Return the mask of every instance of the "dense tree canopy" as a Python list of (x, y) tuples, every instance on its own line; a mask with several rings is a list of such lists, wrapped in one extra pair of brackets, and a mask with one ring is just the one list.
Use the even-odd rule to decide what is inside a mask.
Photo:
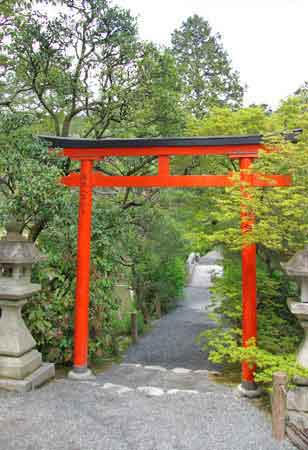
[(2, 75), (2, 81), (8, 89), (2, 93), (1, 104), (12, 109), (40, 112), (44, 128), (57, 135), (66, 136), (75, 132), (85, 137), (94, 136), (98, 138), (110, 133), (143, 134), (170, 134), (178, 132), (182, 114), (175, 114), (179, 108), (180, 90), (179, 78), (170, 52), (157, 49), (154, 45), (140, 42), (137, 38), (136, 20), (129, 12), (116, 6), (112, 6), (109, 0), (64, 1), (56, 16), (35, 8), (31, 9), (20, 5), (13, 19), (2, 28), (7, 40), (5, 47), (5, 71)]
[(138, 50), (135, 21), (128, 11), (110, 5), (108, 0), (64, 1), (62, 10), (53, 17), (49, 14), (34, 9), (20, 8), (13, 22), (7, 26), (6, 32), (10, 39), (6, 47), (10, 72), (9, 82), (16, 92), (23, 93), (28, 91), (28, 100), (25, 104), (25, 96), (19, 96), (22, 108), (33, 110), (39, 109), (49, 117), (52, 123), (54, 132), (58, 135), (67, 136), (70, 132), (71, 125), (74, 118), (81, 114), (89, 119), (89, 128), (84, 134), (90, 134), (98, 122), (102, 132), (107, 128), (111, 120), (119, 120), (125, 109), (127, 97), (133, 88), (135, 81), (135, 72), (134, 63)]
[(185, 20), (180, 29), (175, 30), (172, 36), (172, 51), (176, 59), (180, 75), (184, 85), (184, 94), (183, 99), (186, 105), (188, 111), (192, 112), (197, 118), (201, 118), (208, 113), (209, 109), (215, 106), (227, 105), (233, 107), (240, 106), (243, 96), (243, 87), (241, 86), (238, 73), (232, 69), (230, 59), (221, 42), (221, 38), (219, 34), (214, 34), (208, 22), (198, 15), (194, 15)]

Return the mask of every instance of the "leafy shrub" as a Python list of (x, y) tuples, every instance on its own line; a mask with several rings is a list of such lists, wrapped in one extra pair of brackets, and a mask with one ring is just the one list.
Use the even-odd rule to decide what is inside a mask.
[(242, 341), (241, 318), (242, 314), (241, 297), (241, 271), (240, 259), (234, 256), (225, 258), (224, 267), (224, 277), (216, 278), (212, 292), (212, 299), (216, 307), (212, 317), (219, 328), (206, 331), (199, 336), (199, 340), (206, 351), (209, 351), (209, 357), (213, 362), (228, 364), (238, 363), (244, 360), (257, 365), (256, 380), (271, 384), (273, 373), (278, 370), (285, 370), (291, 377), (295, 374), (307, 376), (308, 372), (298, 366), (295, 359), (295, 353), (302, 338), (303, 332), (298, 322), (288, 309), (287, 302), (288, 296), (297, 296), (297, 291), (294, 285), (282, 271), (277, 270), (269, 274), (263, 262), (259, 258), (257, 266), (257, 279), (258, 295), (257, 302), (258, 324), (258, 347), (253, 340), (247, 348), (242, 348)]
[(160, 303), (162, 312), (166, 312), (176, 305), (176, 302), (180, 295), (182, 294), (186, 279), (186, 271), (184, 261), (179, 257), (170, 257), (165, 261), (154, 255), (147, 254), (143, 259), (134, 269), (134, 281), (138, 308), (142, 311), (145, 307), (149, 314), (154, 314), (156, 303)]
[[(25, 308), (25, 319), (30, 330), (37, 342), (39, 349), (49, 361), (53, 361), (57, 363), (68, 363), (72, 361), (74, 322), (74, 307), (75, 303), (74, 292), (74, 283), (71, 289), (67, 293), (67, 287), (64, 282), (63, 287), (50, 290), (43, 280), (43, 288), (42, 292), (31, 299)], [(112, 313), (116, 310), (117, 306), (112, 296), (112, 284), (108, 287), (100, 285), (100, 282), (93, 280), (91, 288), (91, 298), (89, 310), (89, 358), (92, 359), (109, 356), (116, 351), (116, 345), (113, 338), (112, 318)]]
[[(113, 333), (116, 336), (130, 336), (131, 334), (131, 313), (132, 311), (128, 312), (127, 310), (122, 316), (120, 320), (118, 317), (118, 313), (114, 314), (112, 320), (111, 325)], [(141, 312), (137, 312), (137, 321), (138, 333), (141, 334), (144, 332), (144, 321), (143, 316)]]
[(155, 285), (155, 295), (161, 304), (162, 311), (165, 312), (169, 311), (171, 308), (175, 306), (175, 302), (183, 293), (183, 289), (185, 285), (186, 277), (186, 271), (184, 262), (182, 258), (178, 257), (174, 257), (173, 259), (168, 260), (164, 263), (157, 267), (156, 273), (154, 273)]
[(134, 221), (141, 221), (142, 234), (138, 228), (139, 233), (137, 238), (135, 233), (131, 233), (126, 242), (129, 251), (129, 255), (132, 262), (131, 283), (136, 295), (136, 305), (138, 310), (142, 311), (145, 321), (148, 321), (151, 315), (155, 314), (155, 305), (159, 302), (161, 306), (161, 311), (166, 312), (175, 305), (178, 298), (182, 293), (183, 288), (185, 284), (186, 274), (185, 262), (186, 254), (186, 244), (182, 237), (178, 224), (173, 220), (160, 208), (152, 208), (143, 210), (142, 217), (134, 217)]
[[(77, 200), (75, 195), (64, 193), (65, 197), (65, 214), (54, 216), (47, 229), (41, 233), (37, 244), (47, 257), (47, 261), (35, 268), (33, 275), (33, 281), (42, 284), (42, 292), (34, 297), (25, 308), (25, 320), (38, 344), (39, 349), (46, 359), (59, 363), (71, 363), (73, 350), (74, 315), (75, 299), (76, 267), (76, 239), (77, 231), (76, 226)], [(113, 294), (114, 290), (115, 266), (113, 256), (112, 240), (104, 235), (104, 240), (100, 236), (99, 229), (96, 224), (97, 220), (97, 213), (94, 213), (93, 221), (95, 226), (93, 233), (91, 259), (91, 272), (89, 318), (89, 360), (106, 357), (116, 352), (117, 348), (112, 328), (112, 315), (119, 307), (119, 302)], [(102, 219), (101, 224), (105, 224)]]

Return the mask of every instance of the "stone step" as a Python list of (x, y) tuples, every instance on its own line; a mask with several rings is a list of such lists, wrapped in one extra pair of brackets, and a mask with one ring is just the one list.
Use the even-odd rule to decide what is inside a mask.
[(157, 365), (145, 365), (128, 363), (113, 366), (107, 371), (96, 376), (94, 380), (80, 381), (81, 383), (85, 383), (105, 389), (110, 389), (119, 390), (119, 393), (127, 393), (133, 391), (140, 392), (148, 387), (152, 389), (154, 393), (157, 388), (161, 395), (167, 394), (190, 393), (207, 393), (217, 391), (224, 393), (229, 389), (226, 385), (216, 383), (221, 375), (219, 372), (208, 370), (193, 370), (183, 367), (167, 368)]
[[(112, 397), (127, 395), (140, 395), (146, 397), (159, 397), (168, 396), (172, 397), (179, 396), (192, 396), (197, 395), (198, 397), (207, 398), (210, 400), (219, 397), (228, 398), (232, 397), (233, 398), (238, 397), (240, 401), (241, 399), (236, 388), (226, 391), (209, 391), (203, 392), (196, 389), (192, 389), (166, 388), (150, 385), (141, 385), (133, 388), (123, 384), (117, 384), (109, 382), (103, 383), (92, 380), (88, 380), (86, 381), (78, 381), (78, 392), (82, 391), (83, 388), (88, 391), (91, 387), (98, 394), (105, 394)], [(55, 383), (64, 384), (70, 383), (70, 381), (66, 379), (58, 379)]]

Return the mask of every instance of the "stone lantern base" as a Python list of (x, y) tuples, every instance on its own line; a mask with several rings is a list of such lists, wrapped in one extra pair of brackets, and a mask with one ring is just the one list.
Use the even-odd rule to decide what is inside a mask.
[(21, 380), (14, 379), (10, 378), (0, 378), (0, 389), (4, 389), (9, 391), (22, 392), (26, 392), (34, 389), (44, 384), (50, 380), (55, 377), (55, 368), (54, 364), (50, 363), (43, 363), (40, 367), (31, 374)]
[(306, 385), (301, 385), (297, 384), (300, 382), (298, 379), (294, 381), (297, 385), (288, 391), (287, 398), (288, 420), (291, 423), (296, 425), (300, 429), (308, 429), (308, 379)]
[[(301, 429), (308, 428), (308, 378), (296, 376), (293, 380), (295, 387), (289, 390), (287, 396), (287, 405), (289, 422), (294, 424)], [(305, 368), (308, 368), (308, 303), (304, 303), (293, 301), (292, 299), (288, 299), (288, 305), (290, 310), (298, 319), (305, 333), (304, 339), (299, 348), (297, 356), (297, 360), (300, 365)]]
[(43, 384), (55, 376), (55, 369), (54, 364), (42, 364), (42, 355), (35, 348), (36, 343), (31, 335), (24, 322), (21, 313), (22, 308), (27, 300), (12, 301), (8, 300), (0, 300), (1, 319), (0, 322), (0, 388), (8, 390), (23, 392), (28, 391)]

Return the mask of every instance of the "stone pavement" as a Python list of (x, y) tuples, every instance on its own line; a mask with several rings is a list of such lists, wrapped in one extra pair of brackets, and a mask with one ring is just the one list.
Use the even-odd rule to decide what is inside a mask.
[(214, 326), (208, 318), (207, 314), (211, 307), (208, 289), (210, 282), (210, 273), (217, 262), (212, 257), (201, 261), (195, 271), (191, 285), (186, 290), (185, 299), (176, 310), (155, 323), (152, 331), (140, 339), (137, 345), (130, 347), (122, 363), (97, 376), (93, 381), (75, 382), (65, 379), (59, 379), (36, 391), (24, 394), (0, 392), (0, 450), (263, 450), (294, 449), (286, 440), (282, 445), (271, 439), (270, 417), (266, 412), (258, 408), (253, 402), (239, 397), (235, 387), (215, 382), (217, 368), (210, 363), (195, 343), (195, 337), (206, 328)]

